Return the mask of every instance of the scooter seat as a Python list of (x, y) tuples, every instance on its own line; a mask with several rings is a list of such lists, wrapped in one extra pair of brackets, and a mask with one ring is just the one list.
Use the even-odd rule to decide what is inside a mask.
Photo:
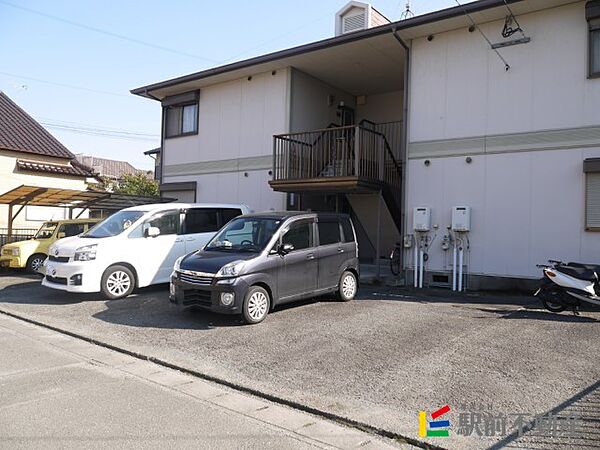
[(593, 264), (589, 264), (573, 262), (570, 262), (565, 265), (568, 266), (578, 268), (582, 268), (594, 271), (597, 273), (600, 273), (600, 265)]
[(556, 270), (566, 275), (582, 280), (594, 282), (598, 281), (598, 276), (596, 271), (592, 270), (582, 267), (574, 267), (562, 265), (556, 268)]

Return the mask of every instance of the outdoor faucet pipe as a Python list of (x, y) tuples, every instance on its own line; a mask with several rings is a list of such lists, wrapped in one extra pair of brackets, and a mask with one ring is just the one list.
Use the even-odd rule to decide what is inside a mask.
[(423, 288), (423, 282), (424, 262), (424, 252), (422, 247), (420, 248), (419, 257), (419, 288)]
[(418, 286), (418, 257), (419, 247), (417, 237), (415, 233), (414, 252), (414, 262), (413, 267), (414, 283), (414, 287), (417, 288)]
[(453, 250), (452, 271), (452, 290), (456, 292), (457, 286), (457, 275), (456, 271), (457, 267), (457, 252), (456, 241), (453, 241)]
[(464, 251), (462, 241), (461, 239), (461, 246), (459, 247), (458, 262), (459, 265), (458, 270), (459, 271), (458, 278), (458, 291), (462, 293), (463, 287), (463, 255)]

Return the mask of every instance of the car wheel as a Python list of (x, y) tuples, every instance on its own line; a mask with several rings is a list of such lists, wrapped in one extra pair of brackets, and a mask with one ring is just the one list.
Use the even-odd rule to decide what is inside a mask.
[(345, 271), (342, 275), (340, 279), (338, 291), (338, 297), (343, 301), (348, 301), (352, 300), (355, 296), (357, 292), (358, 285), (356, 277), (353, 273), (349, 271)]
[(116, 265), (108, 268), (104, 273), (101, 280), (101, 290), (104, 296), (110, 299), (116, 299), (123, 298), (131, 294), (135, 286), (135, 278), (131, 270), (124, 266)]
[(268, 292), (263, 288), (259, 286), (251, 286), (248, 290), (245, 296), (243, 304), (242, 313), (244, 321), (249, 324), (256, 324), (262, 322), (266, 317), (270, 309), (271, 300)]
[(31, 256), (30, 256), (27, 262), (26, 266), (26, 270), (31, 273), (37, 273), (40, 268), (45, 260), (47, 256), (43, 254), (35, 254)]

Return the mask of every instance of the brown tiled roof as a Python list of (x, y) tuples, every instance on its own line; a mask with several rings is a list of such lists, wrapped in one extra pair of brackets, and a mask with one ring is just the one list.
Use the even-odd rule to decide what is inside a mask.
[(50, 173), (54, 174), (89, 177), (93, 177), (94, 173), (79, 166), (59, 164), (42, 163), (17, 159), (16, 165), (19, 170), (38, 172)]
[(0, 149), (10, 150), (63, 158), (73, 159), (74, 155), (36, 121), (0, 90)]
[(81, 154), (77, 154), (76, 159), (79, 163), (91, 168), (101, 176), (111, 178), (120, 179), (125, 175), (145, 174), (147, 171), (137, 169), (130, 164), (129, 162), (96, 157)]

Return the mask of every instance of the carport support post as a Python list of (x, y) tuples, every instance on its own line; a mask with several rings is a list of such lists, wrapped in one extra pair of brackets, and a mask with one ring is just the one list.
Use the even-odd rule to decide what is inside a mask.
[(377, 264), (376, 262), (377, 278), (379, 279), (381, 276), (381, 259), (380, 244), (381, 238), (380, 240), (381, 228), (381, 197), (382, 199), (381, 191), (378, 192), (377, 215), (377, 221), (376, 244), (376, 258)]
[(7, 238), (7, 242), (10, 242), (12, 236), (13, 220), (13, 205), (9, 203), (8, 208), (8, 223)]

